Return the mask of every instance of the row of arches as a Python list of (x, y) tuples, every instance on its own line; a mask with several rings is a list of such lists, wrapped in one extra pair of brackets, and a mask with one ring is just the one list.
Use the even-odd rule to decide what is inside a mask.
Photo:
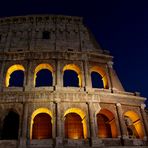
[[(65, 138), (74, 139), (85, 139), (88, 137), (87, 122), (86, 115), (81, 109), (77, 108), (69, 108), (64, 114), (63, 123), (64, 121), (64, 134)], [(53, 115), (51, 111), (49, 109), (45, 108), (40, 108), (36, 110), (32, 114), (31, 118), (30, 127), (30, 139), (48, 139), (53, 138), (53, 127), (54, 129)], [(94, 120), (95, 120), (97, 125), (97, 129), (96, 133), (99, 139), (100, 138), (114, 138), (118, 137), (118, 132), (115, 117), (113, 113), (107, 109), (101, 109), (96, 115)], [(19, 134), (19, 126), (20, 118), (18, 114), (12, 110), (6, 115), (6, 116), (3, 121), (2, 129), (0, 135), (1, 139), (17, 139)], [(138, 138), (142, 139), (144, 136), (141, 122), (139, 117), (137, 113), (133, 111), (128, 111), (124, 113), (124, 120), (127, 130), (127, 136), (130, 138)]]
[[(37, 66), (34, 71), (34, 78), (33, 82), (35, 87), (48, 86), (53, 86), (53, 79), (54, 71), (53, 67), (49, 64), (45, 63), (42, 63)], [(62, 71), (63, 75), (63, 86), (65, 87), (69, 86), (74, 87), (82, 87), (82, 73), (80, 69), (77, 65), (73, 64), (68, 64), (64, 66)], [(22, 65), (18, 64), (15, 64), (8, 68), (6, 75), (6, 79), (5, 81), (6, 87), (13, 87), (11, 86), (18, 87), (22, 87), (24, 83), (24, 77), (25, 69)], [(90, 69), (90, 70), (92, 86), (94, 88), (108, 88), (108, 83), (107, 76), (104, 70), (98, 66), (95, 66)]]

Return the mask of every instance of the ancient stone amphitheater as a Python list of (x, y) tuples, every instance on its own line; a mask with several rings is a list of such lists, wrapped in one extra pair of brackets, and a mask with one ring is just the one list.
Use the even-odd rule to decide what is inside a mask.
[(5, 18), (0, 19), (0, 148), (50, 148), (54, 147), (59, 148), (63, 148), (116, 147), (148, 147), (148, 143), (147, 139), (148, 133), (148, 119), (145, 110), (145, 106), (144, 102), (146, 98), (140, 97), (139, 93), (126, 92), (119, 80), (113, 67), (113, 58), (108, 51), (102, 49), (96, 41), (91, 33), (83, 23), (82, 18), (78, 17), (47, 15), (24, 16)]

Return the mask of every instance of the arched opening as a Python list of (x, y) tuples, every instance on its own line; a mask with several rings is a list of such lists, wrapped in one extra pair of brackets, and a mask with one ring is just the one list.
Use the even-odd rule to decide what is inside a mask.
[(16, 113), (12, 111), (11, 110), (5, 118), (3, 124), (2, 135), (2, 139), (7, 140), (19, 139), (18, 138), (19, 124), (19, 115)]
[(104, 88), (104, 87), (101, 75), (97, 72), (91, 72), (91, 76), (92, 86), (94, 88)]
[(83, 111), (77, 108), (71, 108), (67, 110), (64, 115), (65, 119), (65, 136), (66, 138), (75, 139), (82, 139), (82, 138), (86, 139), (87, 137), (87, 131), (86, 116)]
[(97, 66), (93, 66), (90, 70), (92, 83), (92, 87), (95, 88), (103, 88), (108, 89), (108, 83), (107, 76), (105, 72), (101, 67)]
[(53, 81), (52, 83), (53, 80), (52, 79), (52, 75), (51, 71), (50, 71), (47, 69), (43, 69), (39, 71), (36, 75), (37, 76), (36, 79), (36, 83), (35, 87), (48, 86), (52, 86)]
[(141, 138), (141, 140), (144, 136), (142, 127), (140, 119), (138, 115), (138, 114), (133, 111), (127, 111), (124, 115), (125, 122), (127, 129), (127, 134), (129, 138)]
[(70, 86), (75, 87), (79, 87), (79, 85), (78, 74), (73, 70), (65, 70), (64, 72), (63, 81), (64, 87)]
[(5, 84), (6, 82), (6, 87), (13, 87), (11, 86), (18, 87), (22, 87), (23, 86), (24, 78), (24, 72), (25, 70), (23, 66), (21, 65), (15, 64), (17, 65), (14, 65), (8, 68), (10, 69), (7, 70), (6, 76), (6, 80)]
[(52, 138), (52, 123), (53, 125), (52, 118), (52, 112), (46, 108), (40, 108), (36, 110), (32, 113), (31, 117), (30, 132), (30, 139), (47, 139)]
[(23, 87), (24, 77), (24, 72), (21, 70), (17, 70), (13, 72), (12, 73), (10, 76), (9, 87)]
[(99, 113), (98, 112), (97, 117), (98, 133), (98, 137), (101, 138), (116, 138), (117, 136), (117, 130), (115, 120), (113, 113), (106, 109), (101, 109)]
[(75, 113), (70, 113), (66, 115), (65, 118), (65, 137), (71, 139), (80, 139), (84, 138), (83, 131), (83, 126), (81, 117), (77, 114)]
[(53, 84), (53, 68), (48, 64), (47, 64), (43, 63), (45, 64), (40, 64), (35, 68), (34, 77), (34, 86), (37, 87), (48, 86), (52, 86)]
[(48, 114), (44, 113), (38, 113), (40, 114), (36, 115), (33, 121), (32, 139), (47, 139), (52, 138), (52, 127), (51, 118)]
[(109, 123), (109, 119), (104, 115), (102, 114), (98, 114), (97, 117), (98, 131), (98, 137), (101, 138), (111, 138), (112, 137), (111, 132), (111, 127)]
[(64, 65), (63, 72), (63, 83), (64, 87), (70, 86), (75, 87), (81, 87), (82, 86), (82, 82), (81, 73), (79, 67), (74, 64), (69, 64), (65, 66)]

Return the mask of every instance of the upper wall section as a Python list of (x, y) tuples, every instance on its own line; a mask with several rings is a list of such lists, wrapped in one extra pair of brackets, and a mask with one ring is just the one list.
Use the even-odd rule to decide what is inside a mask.
[(102, 50), (93, 37), (89, 30), (85, 27), (83, 23), (82, 18), (78, 17), (65, 16), (53, 15), (37, 15), (33, 16), (25, 16), (5, 18), (0, 19), (0, 52), (6, 52), (27, 51), (61, 51), (88, 52), (93, 52), (102, 53)]

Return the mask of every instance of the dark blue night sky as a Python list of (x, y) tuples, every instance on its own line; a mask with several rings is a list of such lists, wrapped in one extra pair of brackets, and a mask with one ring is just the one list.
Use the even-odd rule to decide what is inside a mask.
[(109, 50), (114, 57), (114, 67), (123, 85), (126, 90), (134, 92), (136, 91), (141, 92), (141, 96), (148, 97), (148, 91), (147, 87), (148, 81), (148, 23), (148, 4), (147, 0), (2, 0), (0, 4), (0, 17), (11, 16), (23, 15), (34, 14), (60, 14), (69, 15), (80, 16), (84, 17), (84, 22), (90, 29), (93, 33), (103, 49)]

